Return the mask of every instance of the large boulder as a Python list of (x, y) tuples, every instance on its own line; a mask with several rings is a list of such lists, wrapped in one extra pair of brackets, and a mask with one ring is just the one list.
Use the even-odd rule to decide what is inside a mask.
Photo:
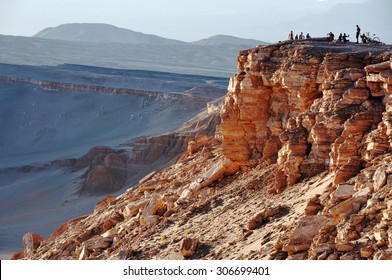
[(323, 215), (318, 215), (314, 216), (308, 216), (303, 218), (299, 223), (296, 229), (292, 232), (290, 236), (289, 241), (282, 249), (290, 254), (302, 251), (306, 251), (310, 248), (313, 238), (318, 234), (320, 229), (325, 226), (334, 225), (336, 221), (327, 216)]

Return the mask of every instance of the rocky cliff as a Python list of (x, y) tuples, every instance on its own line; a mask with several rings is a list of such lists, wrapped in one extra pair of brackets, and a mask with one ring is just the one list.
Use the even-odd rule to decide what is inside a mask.
[(214, 259), (392, 259), (392, 194), (391, 141), (392, 47), (355, 44), (337, 44), (315, 40), (305, 40), (258, 47), (238, 53), (238, 73), (231, 79), (221, 113), (222, 124), (217, 126), (215, 137), (199, 135), (188, 141), (188, 149), (176, 163), (165, 170), (149, 174), (136, 185), (118, 197), (110, 196), (99, 202), (92, 214), (66, 222), (46, 239), (32, 233), (26, 234), (23, 240), (24, 252), (15, 254), (13, 258), (42, 259), (174, 259), (191, 258)]
[[(390, 64), (388, 48), (361, 46), (350, 47), (346, 45), (314, 44), (309, 43), (291, 44), (284, 43), (240, 52), (239, 57), (238, 74), (231, 79), (224, 109), (222, 113), (223, 154), (235, 164), (242, 166), (262, 162), (277, 162), (275, 189), (279, 191), (326, 170), (335, 173), (334, 185), (344, 182), (358, 173), (368, 161), (390, 149), (387, 132), (381, 133), (382, 127), (388, 128), (388, 98), (391, 88)], [(385, 140), (378, 144), (374, 150), (375, 134)], [(372, 136), (367, 134), (374, 130)]]

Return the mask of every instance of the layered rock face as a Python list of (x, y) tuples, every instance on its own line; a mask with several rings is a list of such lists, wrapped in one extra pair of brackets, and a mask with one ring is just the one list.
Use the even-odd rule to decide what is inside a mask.
[(230, 81), (222, 116), (223, 153), (233, 167), (247, 166), (262, 162), (277, 163), (275, 192), (281, 192), (285, 187), (294, 185), (302, 179), (311, 177), (325, 170), (335, 172), (334, 185), (343, 182), (359, 172), (366, 162), (390, 149), (389, 119), (391, 86), (391, 55), (390, 48), (386, 46), (371, 47), (363, 45), (354, 48), (333, 43), (309, 41), (305, 42), (288, 42), (242, 51), (238, 57), (238, 72)]

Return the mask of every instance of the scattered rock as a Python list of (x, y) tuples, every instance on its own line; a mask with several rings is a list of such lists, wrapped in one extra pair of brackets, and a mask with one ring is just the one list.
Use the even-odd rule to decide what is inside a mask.
[(94, 245), (92, 247), (93, 250), (100, 249), (106, 249), (112, 245), (113, 241), (113, 237), (105, 237), (107, 238), (103, 238), (94, 243)]
[(38, 234), (29, 232), (30, 233), (26, 233), (23, 237), (23, 242), (22, 240), (23, 246), (23, 252), (25, 256), (37, 249), (45, 239)]
[(355, 245), (351, 243), (339, 243), (335, 245), (337, 246), (336, 247), (337, 251), (344, 252), (348, 252), (354, 249)]
[(332, 208), (330, 210), (331, 215), (341, 221), (343, 220), (351, 214), (357, 214), (360, 209), (367, 201), (367, 197), (354, 197), (340, 203)]
[(345, 254), (341, 256), (340, 255), (340, 260), (354, 260), (354, 256), (353, 256), (350, 254)]
[(140, 223), (139, 232), (141, 233), (147, 230), (152, 228), (158, 224), (160, 220), (160, 217), (156, 215), (152, 215), (144, 217), (143, 222), (144, 223)]
[(147, 205), (148, 201), (147, 199), (142, 199), (137, 201), (131, 202), (125, 205), (123, 209), (121, 210), (121, 214), (127, 219), (131, 218), (135, 216), (139, 213), (140, 209), (144, 208)]
[(307, 216), (311, 216), (316, 215), (319, 211), (323, 209), (323, 208), (321, 204), (320, 199), (319, 200), (320, 195), (316, 195), (310, 199), (307, 204), (305, 208), (305, 215)]
[(86, 260), (88, 256), (88, 251), (86, 247), (87, 246), (83, 246), (78, 258), (78, 260)]
[(376, 191), (378, 190), (386, 184), (387, 177), (383, 167), (379, 167), (375, 172), (373, 176), (374, 185), (373, 183), (374, 189)]
[(289, 238), (289, 242), (283, 247), (283, 251), (285, 251), (291, 254), (302, 251), (308, 250), (311, 246), (312, 241), (322, 227), (330, 225), (334, 225), (336, 222), (328, 216), (322, 215), (317, 215), (315, 216), (309, 216), (301, 219), (297, 227), (291, 234)]
[(205, 136), (201, 136), (190, 140), (188, 142), (188, 147), (187, 149), (188, 155), (191, 155), (198, 151), (200, 148), (206, 145), (211, 141), (211, 137), (206, 135)]
[(344, 184), (340, 184), (342, 185), (338, 185), (335, 191), (334, 196), (335, 198), (343, 200), (347, 199), (353, 196), (354, 192), (355, 192), (354, 185)]
[(156, 215), (161, 216), (163, 216), (167, 209), (167, 208), (166, 204), (161, 195), (157, 194), (153, 194), (141, 215), (140, 220), (140, 224), (143, 225), (147, 223), (147, 220), (150, 220), (150, 216)]
[(199, 240), (195, 238), (184, 238), (181, 243), (180, 248), (180, 254), (184, 257), (191, 257), (196, 251), (199, 245)]
[(334, 245), (330, 244), (328, 244), (324, 243), (312, 248), (312, 251), (317, 254), (322, 253), (329, 253), (333, 252), (333, 251), (335, 247)]
[(283, 206), (278, 205), (280, 206), (272, 207), (268, 208), (253, 217), (248, 223), (248, 228), (249, 230), (253, 230), (259, 227), (266, 222), (268, 218), (273, 216), (277, 215), (287, 208)]
[(364, 258), (369, 258), (373, 255), (374, 251), (372, 248), (368, 247), (362, 247), (360, 250), (361, 257)]

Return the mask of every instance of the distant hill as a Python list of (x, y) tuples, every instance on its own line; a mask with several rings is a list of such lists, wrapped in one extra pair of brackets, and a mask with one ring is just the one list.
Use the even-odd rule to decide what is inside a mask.
[(184, 42), (165, 38), (159, 36), (147, 34), (113, 26), (114, 25), (95, 23), (73, 23), (69, 24), (65, 24), (55, 27), (49, 27), (32, 36), (37, 38), (61, 40), (67, 41), (88, 42), (122, 43), (131, 44), (146, 44), (169, 45), (184, 44)]
[(269, 44), (266, 42), (260, 41), (252, 39), (245, 39), (232, 36), (224, 35), (216, 35), (208, 38), (193, 42), (192, 43), (193, 45), (208, 46), (215, 46), (226, 45), (249, 46), (255, 46), (259, 44)]

